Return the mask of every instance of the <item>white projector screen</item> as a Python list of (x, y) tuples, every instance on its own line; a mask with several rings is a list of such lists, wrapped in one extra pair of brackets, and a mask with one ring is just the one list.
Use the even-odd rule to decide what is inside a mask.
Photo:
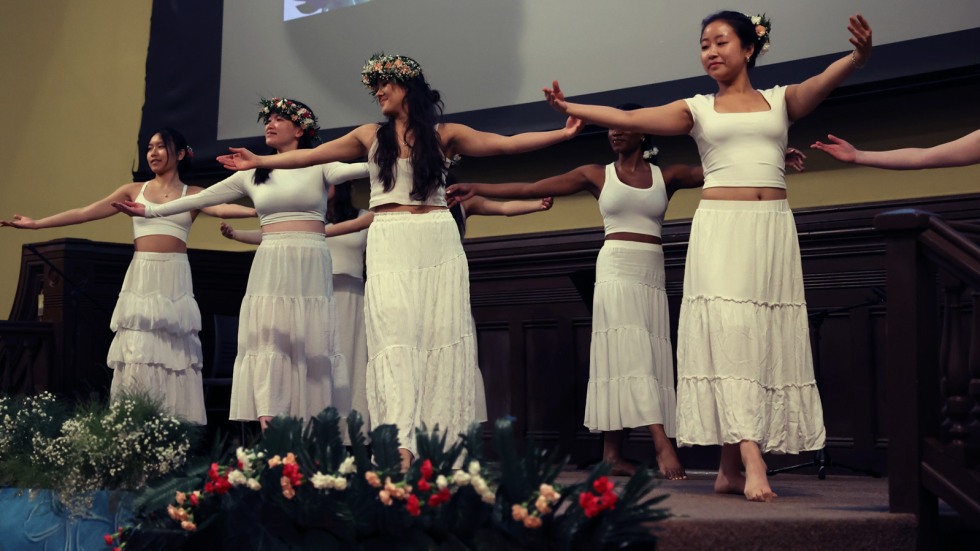
[[(232, 140), (260, 134), (262, 128), (255, 123), (258, 98), (282, 95), (306, 102), (317, 112), (322, 129), (341, 129), (381, 119), (381, 115), (358, 77), (364, 61), (376, 50), (409, 55), (420, 62), (431, 85), (442, 93), (449, 115), (542, 101), (541, 87), (557, 78), (570, 96), (599, 93), (691, 79), (703, 75), (699, 59), (700, 20), (708, 14), (734, 6), (750, 14), (766, 12), (773, 23), (771, 50), (758, 62), (760, 67), (800, 62), (799, 72), (813, 70), (801, 60), (849, 50), (847, 17), (859, 10), (872, 24), (876, 47), (980, 28), (980, 0), (817, 0), (743, 0), (739, 2), (654, 0), (370, 0), (224, 0), (217, 140)], [(945, 51), (930, 51), (917, 63), (893, 62), (885, 73), (876, 73), (872, 66), (855, 79), (884, 79), (918, 74), (949, 59)], [(699, 91), (711, 92), (714, 86), (705, 78)], [(799, 77), (792, 83), (810, 75), (790, 72), (779, 76)], [(556, 114), (551, 124), (555, 128), (563, 122)]]

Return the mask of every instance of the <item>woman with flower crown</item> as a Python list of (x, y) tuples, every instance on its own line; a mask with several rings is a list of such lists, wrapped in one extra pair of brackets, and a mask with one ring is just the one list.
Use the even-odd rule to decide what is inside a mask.
[[(469, 202), (481, 197), (536, 197), (587, 192), (597, 198), (606, 229), (605, 241), (596, 262), (597, 278), (593, 300), (593, 325), (590, 352), (590, 377), (587, 389), (585, 426), (594, 431), (603, 431), (603, 460), (611, 465), (613, 475), (632, 475), (636, 468), (621, 456), (622, 442), (627, 428), (645, 427), (653, 441), (659, 470), (666, 479), (677, 480), (687, 478), (670, 439), (675, 435), (675, 391), (666, 294), (664, 284), (664, 260), (660, 234), (667, 203), (676, 190), (697, 187), (703, 183), (702, 168), (675, 164), (660, 170), (657, 164), (658, 151), (649, 135), (610, 129), (607, 138), (618, 160), (607, 165), (585, 165), (565, 174), (529, 184), (456, 184), (446, 190), (452, 201)], [(791, 165), (802, 170), (803, 154), (791, 147), (786, 154)], [(628, 111), (640, 108), (638, 104), (625, 104), (618, 108)]]
[[(112, 206), (130, 215), (157, 218), (249, 196), (259, 215), (263, 238), (252, 264), (240, 314), (238, 350), (234, 366), (229, 418), (233, 420), (258, 420), (263, 428), (277, 415), (313, 417), (332, 404), (342, 412), (350, 411), (350, 383), (345, 366), (336, 355), (331, 257), (325, 241), (324, 226), (328, 186), (367, 176), (365, 166), (333, 163), (296, 170), (259, 169), (237, 173), (197, 194), (162, 205), (143, 205), (128, 201), (115, 201)], [(311, 148), (318, 140), (316, 115), (304, 103), (284, 98), (262, 99), (259, 120), (265, 123), (265, 143), (279, 154)]]
[[(223, 218), (255, 217), (254, 209), (236, 205), (221, 204), (151, 221), (133, 220), (135, 254), (127, 272), (109, 325), (115, 334), (107, 356), (107, 364), (113, 371), (110, 400), (125, 392), (145, 392), (159, 399), (165, 411), (194, 423), (205, 424), (206, 418), (202, 382), (202, 351), (198, 334), (201, 328), (200, 311), (194, 298), (186, 244), (192, 222), (200, 212)], [(118, 213), (110, 204), (117, 201), (130, 201), (141, 204), (162, 205), (184, 196), (193, 196), (203, 191), (200, 187), (188, 186), (181, 181), (181, 175), (190, 165), (191, 149), (182, 135), (174, 129), (164, 128), (152, 134), (147, 146), (146, 160), (155, 177), (149, 182), (124, 184), (107, 197), (85, 207), (73, 209), (36, 220), (16, 213), (11, 220), (0, 221), (0, 225), (29, 230), (73, 225), (103, 219)]]
[(765, 17), (725, 11), (708, 16), (701, 24), (701, 63), (707, 74), (715, 80), (719, 91), (656, 107), (625, 112), (613, 108), (569, 103), (556, 83), (544, 90), (546, 99), (558, 111), (603, 126), (659, 135), (691, 134), (698, 144), (705, 175), (703, 196), (692, 225), (678, 334), (677, 441), (679, 445), (722, 445), (721, 461), (714, 487), (718, 493), (741, 493), (751, 501), (770, 501), (776, 497), (768, 482), (763, 452), (795, 453), (822, 448), (825, 438), (821, 404), (813, 372), (799, 248), (792, 212), (786, 201), (783, 158), (789, 125), (814, 110), (820, 102), (856, 69), (864, 65), (871, 54), (871, 28), (860, 14), (850, 18), (848, 27), (854, 50), (815, 76), (799, 84), (757, 90), (752, 87), (748, 73), (769, 44), (770, 21)]
[(362, 83), (370, 89), (386, 119), (384, 123), (363, 125), (344, 136), (313, 149), (272, 156), (257, 156), (244, 149), (232, 148), (233, 154), (218, 158), (229, 168), (240, 170), (262, 167), (294, 168), (343, 159), (368, 158), (371, 184), (370, 208), (375, 214), (368, 234), (365, 309), (368, 341), (367, 396), (372, 423), (397, 425), (403, 468), (407, 468), (415, 453), (415, 428), (436, 425), (453, 441), (475, 419), (476, 338), (470, 310), (468, 268), (456, 225), (446, 207), (444, 181), (448, 160), (456, 154), (483, 156), (531, 151), (571, 138), (581, 129), (581, 123), (570, 117), (564, 129), (505, 136), (481, 132), (461, 124), (439, 123), (442, 106), (440, 94), (429, 86), (418, 63), (410, 57), (380, 54), (373, 56), (362, 70)]

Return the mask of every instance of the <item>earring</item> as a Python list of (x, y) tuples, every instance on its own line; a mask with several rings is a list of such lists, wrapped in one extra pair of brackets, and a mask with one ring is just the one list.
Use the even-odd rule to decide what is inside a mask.
[(750, 60), (750, 57), (752, 56), (747, 56), (745, 59), (745, 60), (747, 64)]

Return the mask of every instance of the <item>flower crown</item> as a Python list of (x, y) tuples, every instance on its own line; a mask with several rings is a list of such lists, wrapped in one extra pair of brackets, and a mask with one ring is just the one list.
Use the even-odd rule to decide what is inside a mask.
[(361, 70), (361, 83), (373, 91), (373, 87), (381, 80), (403, 83), (422, 74), (422, 67), (414, 60), (406, 56), (394, 55), (388, 55), (383, 52), (373, 54)]
[(257, 121), (268, 120), (271, 114), (277, 114), (292, 121), (303, 129), (305, 134), (315, 143), (319, 142), (319, 137), (318, 133), (319, 129), (317, 117), (310, 109), (291, 100), (284, 98), (273, 97), (272, 99), (261, 98), (259, 102), (261, 109), (258, 115)]
[(765, 13), (753, 16), (746, 15), (750, 20), (754, 28), (755, 33), (759, 42), (762, 44), (758, 55), (760, 56), (765, 54), (770, 48), (771, 21), (767, 17)]

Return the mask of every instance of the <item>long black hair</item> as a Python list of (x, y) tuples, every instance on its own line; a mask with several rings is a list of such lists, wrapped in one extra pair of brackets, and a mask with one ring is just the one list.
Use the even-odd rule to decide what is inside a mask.
[[(298, 141), (298, 149), (311, 149), (317, 144), (316, 140), (319, 139), (314, 135), (310, 135), (305, 131)], [(272, 169), (264, 168), (257, 168), (254, 174), (254, 184), (261, 184), (267, 181), (271, 173)], [(314, 113), (306, 104), (297, 100), (291, 99), (289, 101)], [(287, 120), (290, 120), (290, 115), (274, 111), (270, 114), (276, 114), (281, 116)], [(263, 124), (268, 124), (270, 116), (266, 116), (264, 120)], [(295, 121), (291, 121), (293, 125), (299, 128), (299, 124)]]
[(348, 183), (345, 183), (334, 186), (334, 195), (330, 202), (327, 212), (327, 221), (334, 224), (357, 218), (359, 214), (359, 210), (352, 204), (352, 184)]
[[(652, 135), (648, 134), (644, 134), (640, 147), (641, 151), (645, 152), (655, 148)], [(634, 103), (626, 103), (617, 106), (617, 109), (625, 111), (631, 111), (643, 108), (641, 105)], [(651, 164), (657, 165), (658, 154), (654, 153), (643, 158)]]
[(176, 159), (180, 150), (185, 152), (183, 159), (178, 160), (176, 165), (178, 176), (182, 176), (191, 168), (191, 163), (192, 151), (183, 135), (178, 131), (169, 127), (164, 127), (154, 131), (150, 135), (150, 140), (155, 135), (159, 134), (166, 148), (169, 155)]
[[(442, 113), (443, 105), (439, 92), (431, 88), (422, 74), (400, 83), (391, 84), (403, 86), (406, 92), (404, 100), (408, 115), (407, 132), (415, 138), (411, 148), (411, 160), (413, 172), (413, 186), (410, 194), (410, 198), (424, 202), (439, 186), (443, 186), (446, 169), (445, 160), (436, 126)], [(384, 191), (389, 192), (394, 186), (396, 165), (399, 154), (399, 138), (395, 132), (394, 120), (389, 116), (389, 120), (382, 124), (377, 133), (377, 148), (374, 155), (374, 161), (379, 167), (379, 177), (383, 184)]]
[(753, 24), (749, 16), (735, 11), (723, 10), (708, 16), (702, 21), (701, 30), (702, 36), (705, 28), (711, 23), (720, 20), (724, 21), (730, 25), (738, 37), (742, 45), (743, 49), (747, 49), (750, 45), (755, 46), (747, 65), (748, 70), (754, 68), (758, 56), (762, 53), (765, 42), (765, 38), (759, 37), (756, 31), (756, 25)]

